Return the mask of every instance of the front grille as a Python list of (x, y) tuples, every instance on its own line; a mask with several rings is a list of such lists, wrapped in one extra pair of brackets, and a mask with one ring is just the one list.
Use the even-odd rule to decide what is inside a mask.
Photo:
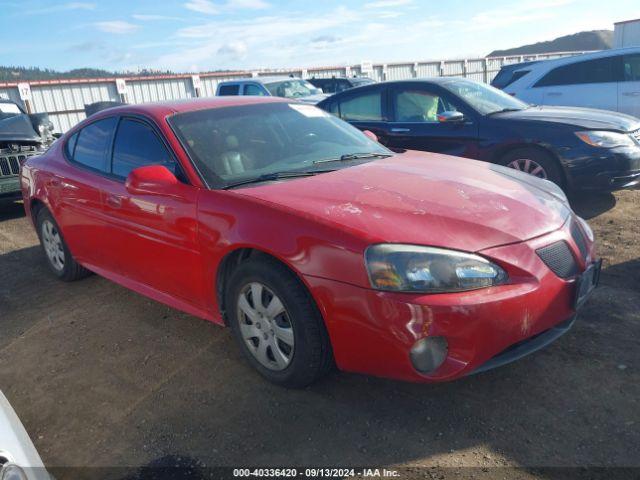
[(587, 247), (583, 233), (577, 222), (573, 221), (571, 225), (571, 235), (579, 250), (582, 258), (586, 260), (588, 252)]
[(28, 158), (37, 154), (38, 153), (18, 153), (14, 154), (0, 154), (0, 177), (15, 176), (19, 175), (20, 171), (21, 164)]
[(558, 276), (562, 278), (568, 278), (578, 274), (578, 266), (574, 257), (568, 245), (565, 241), (559, 241), (536, 250), (536, 252), (545, 264)]

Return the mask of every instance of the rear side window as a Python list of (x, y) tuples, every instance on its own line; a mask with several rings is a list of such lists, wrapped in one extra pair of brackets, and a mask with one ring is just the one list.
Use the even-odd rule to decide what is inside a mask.
[(67, 141), (65, 148), (65, 152), (68, 159), (73, 159), (74, 152), (78, 137), (79, 133), (80, 132), (77, 132), (71, 136)]
[(221, 85), (218, 90), (218, 95), (223, 96), (228, 96), (239, 95), (239, 85), (237, 84), (230, 84), (228, 85)]
[(531, 70), (524, 70), (512, 71), (508, 71), (500, 72), (495, 78), (491, 84), (493, 86), (496, 88), (503, 89), (528, 74)]
[(113, 134), (117, 121), (116, 117), (112, 117), (94, 122), (85, 127), (77, 134), (78, 136), (73, 154), (72, 160), (87, 167), (103, 172), (109, 172), (108, 155)]
[(556, 68), (552, 70), (535, 84), (534, 87), (556, 86), (565, 85), (618, 82), (621, 78), (620, 57), (608, 57), (599, 59), (578, 62)]
[(340, 117), (345, 120), (350, 121), (382, 121), (381, 94), (379, 91), (364, 94), (347, 98), (339, 103)]
[(123, 178), (127, 177), (130, 171), (143, 166), (154, 165), (160, 165), (165, 166), (171, 171), (175, 173), (175, 163), (160, 140), (149, 126), (139, 121), (125, 118), (121, 122), (117, 130), (113, 151), (112, 173)]

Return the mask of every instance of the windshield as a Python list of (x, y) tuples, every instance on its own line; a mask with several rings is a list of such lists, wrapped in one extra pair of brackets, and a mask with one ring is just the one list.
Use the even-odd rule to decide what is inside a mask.
[(528, 108), (529, 105), (493, 87), (484, 84), (462, 79), (456, 79), (449, 82), (443, 83), (442, 86), (465, 101), (472, 107), (479, 112), (483, 114), (489, 114), (507, 110), (522, 110)]
[(286, 80), (274, 82), (266, 83), (264, 85), (270, 93), (274, 96), (289, 98), (299, 98), (321, 93), (321, 90), (317, 88), (307, 81), (299, 79), (286, 79)]
[(194, 111), (175, 115), (168, 120), (210, 188), (222, 188), (266, 175), (285, 172), (307, 172), (348, 167), (371, 159), (318, 164), (321, 160), (338, 159), (344, 155), (369, 153), (387, 155), (392, 153), (347, 123), (313, 106), (275, 102)]

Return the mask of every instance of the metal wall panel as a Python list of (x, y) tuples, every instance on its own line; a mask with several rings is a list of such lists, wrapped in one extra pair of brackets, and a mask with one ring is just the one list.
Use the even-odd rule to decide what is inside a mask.
[(399, 80), (406, 79), (414, 77), (414, 64), (412, 63), (410, 64), (394, 64), (388, 65), (386, 71), (385, 80)]
[[(84, 118), (84, 105), (100, 101), (116, 101), (120, 99), (117, 91), (115, 78), (95, 81), (77, 80), (54, 82), (45, 81), (31, 83), (32, 100), (30, 105), (35, 113), (48, 112), (57, 131), (64, 132)], [(480, 59), (433, 61), (399, 64), (375, 64), (369, 76), (377, 81), (396, 80), (418, 77), (423, 78), (439, 76), (465, 76), (481, 82), (490, 82), (500, 69), (502, 65), (531, 60), (540, 60), (577, 54), (581, 52), (561, 52), (551, 54), (503, 57)], [(191, 75), (163, 77), (126, 79), (127, 102), (134, 103), (182, 99), (195, 97)], [(325, 68), (264, 70), (254, 73), (260, 76), (294, 76), (319, 77), (346, 76), (348, 71), (350, 76), (362, 75), (361, 64), (348, 67), (329, 67)], [(215, 96), (217, 84), (222, 81), (252, 77), (252, 71), (223, 74), (201, 74), (201, 96)], [(6, 84), (0, 87), (0, 96), (22, 103), (15, 84)]]
[(153, 80), (143, 80), (127, 81), (127, 100), (131, 103), (141, 103), (183, 99), (195, 97), (192, 81), (190, 77), (180, 78)]

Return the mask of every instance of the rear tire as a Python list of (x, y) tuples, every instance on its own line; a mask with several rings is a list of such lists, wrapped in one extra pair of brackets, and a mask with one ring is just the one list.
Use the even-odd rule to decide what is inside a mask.
[(564, 178), (561, 167), (555, 159), (549, 154), (541, 150), (528, 147), (530, 148), (519, 148), (506, 153), (499, 161), (500, 164), (538, 177), (552, 181), (562, 188), (564, 188)]
[(83, 267), (75, 261), (64, 239), (57, 223), (49, 211), (45, 208), (41, 208), (38, 212), (36, 218), (36, 223), (37, 231), (49, 268), (56, 277), (67, 282), (74, 281), (88, 276), (91, 272)]
[(230, 277), (225, 294), (225, 308), (228, 313), (229, 323), (236, 339), (247, 360), (259, 373), (272, 383), (287, 387), (299, 388), (309, 385), (327, 373), (333, 364), (332, 350), (323, 320), (311, 296), (293, 273), (280, 263), (268, 257), (254, 257), (240, 264)]

